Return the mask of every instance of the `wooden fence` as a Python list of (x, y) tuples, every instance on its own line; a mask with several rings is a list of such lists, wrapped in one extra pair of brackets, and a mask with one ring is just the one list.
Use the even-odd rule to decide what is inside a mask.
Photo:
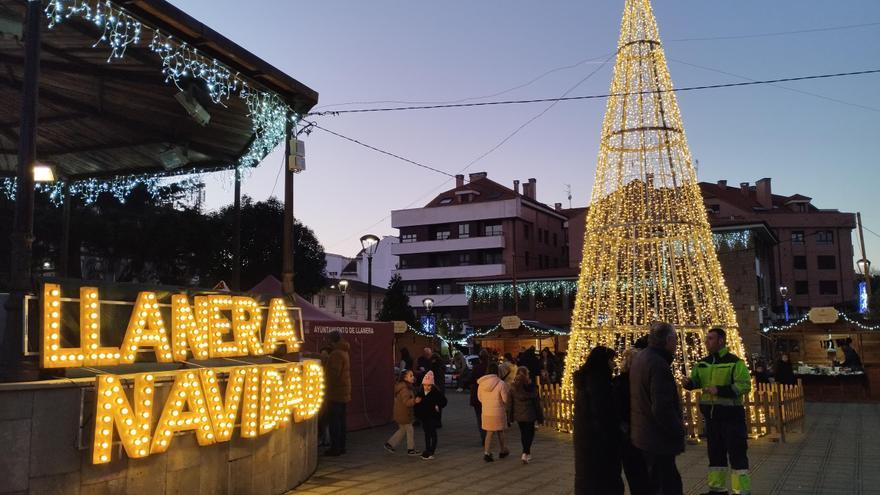
[[(799, 379), (797, 385), (767, 384), (752, 384), (752, 390), (744, 399), (746, 414), (747, 431), (752, 438), (772, 435), (785, 442), (786, 433), (798, 429), (803, 432), (804, 408), (804, 397), (802, 384)], [(560, 431), (569, 432), (573, 431), (574, 399), (572, 394), (564, 392), (561, 386), (544, 384), (540, 388), (545, 420), (545, 424)], [(703, 419), (699, 409), (699, 401), (700, 391), (692, 391), (680, 390), (684, 423), (688, 440), (698, 443), (704, 431)]]

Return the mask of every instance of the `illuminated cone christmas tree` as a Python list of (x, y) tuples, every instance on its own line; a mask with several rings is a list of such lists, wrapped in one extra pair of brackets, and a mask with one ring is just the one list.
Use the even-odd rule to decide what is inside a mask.
[(601, 344), (621, 351), (646, 332), (652, 321), (671, 322), (679, 332), (678, 369), (683, 370), (703, 352), (702, 337), (709, 328), (717, 325), (727, 329), (730, 349), (742, 357), (742, 344), (714, 245), (661, 43), (649, 0), (626, 0), (611, 88), (603, 124), (597, 167), (585, 234), (583, 254), (563, 385), (570, 387), (572, 373), (583, 364), (591, 348)]

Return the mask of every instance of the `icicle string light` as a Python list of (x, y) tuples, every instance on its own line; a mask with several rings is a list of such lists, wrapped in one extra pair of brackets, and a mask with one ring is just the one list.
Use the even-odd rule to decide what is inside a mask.
[[(182, 81), (197, 80), (202, 82), (213, 103), (225, 106), (225, 101), (234, 96), (240, 98), (246, 105), (251, 120), (254, 137), (247, 151), (233, 164), (239, 177), (246, 177), (246, 171), (256, 165), (286, 138), (288, 117), (295, 128), (300, 117), (274, 93), (254, 88), (236, 72), (215, 59), (204, 56), (195, 48), (141, 22), (122, 8), (107, 0), (50, 0), (44, 10), (50, 30), (73, 16), (92, 23), (101, 30), (101, 34), (92, 47), (105, 44), (111, 49), (107, 62), (124, 58), (128, 47), (141, 45), (143, 33), (152, 32), (147, 48), (159, 57), (166, 82), (182, 89)], [(93, 204), (101, 193), (109, 193), (121, 201), (136, 187), (145, 186), (151, 195), (155, 195), (165, 178), (196, 173), (193, 169), (183, 169), (170, 173), (166, 172), (120, 176), (103, 179), (88, 179), (70, 182), (70, 194), (79, 197), (87, 204)], [(48, 194), (53, 204), (57, 206), (63, 203), (65, 182), (58, 181), (51, 183), (37, 183), (35, 189)], [(15, 198), (16, 178), (3, 176), (0, 180), (0, 194), (11, 200)], [(203, 172), (221, 170), (227, 167), (218, 167)]]
[(572, 372), (582, 365), (592, 347), (603, 344), (621, 351), (646, 332), (652, 321), (667, 321), (677, 327), (680, 343), (676, 366), (681, 374), (704, 352), (702, 340), (706, 330), (717, 325), (727, 329), (732, 352), (744, 356), (735, 317), (713, 243), (713, 238), (703, 203), (660, 38), (649, 0), (627, 0), (624, 8), (616, 62), (601, 135), (594, 185), (586, 224), (583, 252), (563, 386), (570, 391)]

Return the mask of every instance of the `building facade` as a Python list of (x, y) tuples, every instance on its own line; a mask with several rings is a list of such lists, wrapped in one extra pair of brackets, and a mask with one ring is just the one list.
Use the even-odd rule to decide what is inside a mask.
[(422, 208), (392, 211), (392, 226), (399, 230), (399, 243), (391, 246), (391, 253), (398, 257), (398, 270), (413, 307), (418, 310), (427, 296), (434, 300), (434, 313), (461, 320), (468, 318), (468, 303), (461, 280), (467, 278), (511, 275), (519, 271), (564, 267), (568, 265), (568, 250), (566, 245), (564, 224), (567, 218), (557, 209), (538, 202), (536, 198), (536, 179), (523, 183), (521, 193), (519, 181), (515, 181), (512, 189), (488, 179), (486, 172), (470, 174), (467, 184), (463, 175), (456, 176), (456, 187), (440, 194)]
[[(811, 198), (800, 194), (785, 196), (771, 193), (771, 178), (763, 178), (752, 184), (744, 182), (737, 187), (728, 186), (724, 180), (713, 183), (699, 183), (710, 221), (714, 225), (722, 225), (726, 222), (761, 222), (766, 224), (779, 242), (772, 248), (772, 288), (770, 296), (772, 301), (771, 316), (779, 320), (784, 314), (783, 293), (787, 293), (791, 316), (805, 314), (812, 307), (832, 306), (844, 311), (855, 311), (857, 301), (856, 280), (853, 262), (852, 232), (855, 227), (855, 215), (832, 209), (819, 209), (811, 203)], [(782, 286), (788, 290), (779, 291)]]
[[(363, 321), (368, 319), (368, 285), (359, 281), (347, 279), (348, 286), (344, 295), (339, 288), (340, 279), (328, 278), (328, 285), (310, 299), (311, 304), (326, 312), (334, 315), (341, 319)], [(373, 320), (381, 310), (385, 289), (373, 286), (372, 291), (372, 306)]]

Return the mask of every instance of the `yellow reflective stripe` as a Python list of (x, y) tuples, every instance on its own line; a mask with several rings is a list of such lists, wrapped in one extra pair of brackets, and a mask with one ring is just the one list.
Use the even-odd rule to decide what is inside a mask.
[(750, 475), (748, 470), (734, 470), (731, 479), (731, 486), (733, 494), (746, 495), (751, 494), (751, 482)]
[(707, 480), (710, 490), (715, 491), (726, 491), (728, 471), (726, 467), (709, 467), (709, 470)]

